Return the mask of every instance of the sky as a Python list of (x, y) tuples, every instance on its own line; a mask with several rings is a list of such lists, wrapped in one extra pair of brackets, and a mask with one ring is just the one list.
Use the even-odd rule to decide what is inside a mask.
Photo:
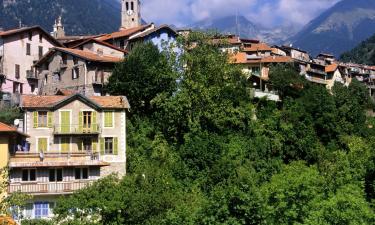
[(299, 28), (308, 23), (308, 22), (339, 1), (340, 0), (141, 0), (142, 6), (142, 16), (146, 21), (161, 24), (173, 24), (179, 27), (184, 27), (208, 18), (217, 18), (236, 14), (244, 16), (254, 23), (270, 28), (281, 26), (293, 26)]

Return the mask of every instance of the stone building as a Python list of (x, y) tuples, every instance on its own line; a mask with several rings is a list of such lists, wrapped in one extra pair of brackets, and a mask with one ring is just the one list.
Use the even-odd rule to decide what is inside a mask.
[(35, 26), (0, 32), (0, 91), (4, 93), (8, 93), (16, 95), (23, 94), (38, 94), (38, 81), (33, 66), (36, 61), (42, 58), (44, 54), (48, 52), (51, 48), (62, 45), (40, 27)]
[(21, 97), (21, 106), (24, 111), (23, 130), (30, 135), (24, 143), (18, 143), (20, 147), (15, 149), (10, 149), (9, 166), (10, 172), (8, 193), (13, 193), (19, 191), (32, 195), (33, 199), (28, 203), (26, 208), (21, 212), (25, 218), (47, 218), (52, 216), (52, 210), (58, 197), (70, 194), (90, 184), (100, 178), (116, 172), (119, 176), (126, 175), (126, 111), (130, 108), (126, 97), (120, 96), (110, 96), (88, 97), (78, 94), (66, 96), (38, 96), (26, 95)]
[(142, 22), (141, 13), (141, 5), (140, 0), (120, 0), (122, 1), (121, 22), (121, 26), (120, 30), (132, 28), (141, 26)]
[[(44, 95), (53, 95), (60, 89), (66, 89), (89, 96), (95, 95), (96, 96), (104, 95), (103, 90), (103, 86), (111, 75), (115, 64), (123, 59), (125, 52), (120, 50), (103, 45), (99, 45), (94, 41), (78, 46), (78, 48), (82, 48), (86, 50), (66, 48), (61, 48), (57, 47), (52, 49), (42, 58), (38, 61), (35, 65), (39, 80), (39, 94)], [(87, 51), (86, 48), (92, 49)]]

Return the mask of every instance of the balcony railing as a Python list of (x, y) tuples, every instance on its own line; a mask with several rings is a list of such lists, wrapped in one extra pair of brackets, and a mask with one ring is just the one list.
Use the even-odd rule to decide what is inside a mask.
[(26, 78), (28, 79), (32, 79), (36, 80), (39, 78), (37, 76), (33, 71), (29, 70), (27, 71), (26, 72)]
[(316, 69), (312, 68), (311, 67), (308, 71), (319, 74), (324, 75), (326, 75), (326, 72), (323, 70)]
[(77, 124), (64, 125), (58, 124), (54, 126), (54, 128), (53, 133), (56, 135), (67, 135), (82, 134), (86, 134), (90, 135), (94, 134), (98, 134), (100, 133), (100, 129), (99, 124), (75, 125)]
[(8, 187), (8, 192), (11, 193), (20, 192), (33, 195), (43, 194), (68, 194), (86, 187), (94, 182), (96, 180), (87, 180), (83, 181), (79, 181), (61, 182), (57, 182), (37, 183), (39, 182), (33, 183), (10, 183)]
[(11, 153), (9, 164), (9, 168), (25, 168), (48, 167), (63, 167), (86, 166), (106, 166), (109, 164), (100, 160), (99, 153), (92, 150), (85, 151), (71, 152), (64, 153), (57, 151), (50, 151), (42, 153), (28, 152), (21, 152)]

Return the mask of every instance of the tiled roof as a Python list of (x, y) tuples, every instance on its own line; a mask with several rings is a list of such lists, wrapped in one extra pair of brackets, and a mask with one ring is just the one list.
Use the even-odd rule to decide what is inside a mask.
[(119, 48), (106, 42), (93, 38), (89, 39), (88, 39), (72, 47), (70, 47), (74, 49), (84, 45), (88, 43), (90, 43), (94, 42), (108, 47), (116, 50), (119, 51), (126, 53), (129, 53), (126, 50)]
[(293, 62), (293, 59), (291, 57), (287, 56), (270, 56), (268, 57), (262, 58), (261, 61), (263, 63), (288, 63)]
[(10, 126), (4, 123), (0, 122), (0, 132), (16, 132), (17, 130), (17, 128)]
[(137, 27), (132, 28), (118, 31), (116, 32), (105, 35), (99, 38), (98, 39), (102, 41), (106, 41), (112, 39), (120, 38), (124, 37), (128, 37), (144, 30), (153, 25), (151, 24), (147, 25), (144, 25)]
[(161, 25), (161, 26), (154, 28), (138, 34), (135, 35), (137, 36), (132, 37), (132, 39), (143, 38), (149, 35), (162, 29), (167, 29), (171, 31), (176, 35), (177, 35), (176, 31), (175, 31), (170, 27), (167, 25)]
[(325, 67), (325, 71), (326, 73), (335, 72), (337, 70), (338, 66), (337, 64), (332, 64), (330, 65), (329, 65)]
[(63, 45), (54, 38), (47, 32), (44, 30), (39, 26), (33, 26), (31, 27), (26, 27), (15, 29), (4, 31), (0, 32), (0, 37), (4, 37), (9, 36), (20, 33), (25, 32), (33, 31), (34, 30), (38, 30), (42, 33), (43, 33), (45, 37), (55, 44), (57, 46), (61, 46)]
[(122, 96), (93, 96), (88, 98), (93, 101), (99, 105), (104, 108), (129, 108), (129, 104), (127, 100), (127, 99)]
[(107, 56), (103, 55), (103, 56), (96, 54), (92, 52), (75, 49), (66, 48), (62, 48), (56, 47), (57, 50), (72, 54), (74, 55), (90, 61), (102, 62), (106, 62), (115, 63), (119, 62), (123, 59), (119, 58), (110, 56)]
[(24, 95), (21, 98), (21, 107), (26, 108), (53, 108), (58, 104), (68, 100), (75, 96), (79, 96), (99, 106), (99, 107), (108, 109), (111, 108), (116, 109), (129, 108), (129, 104), (125, 96), (97, 96), (87, 97), (77, 94), (74, 95), (66, 96), (59, 95), (51, 96)]
[(243, 52), (239, 52), (235, 54), (230, 56), (231, 61), (234, 63), (238, 63), (239, 64), (248, 62), (247, 61), (247, 54)]
[(260, 43), (258, 44), (251, 44), (251, 47), (245, 47), (243, 50), (243, 51), (248, 52), (265, 51), (272, 51), (272, 48), (265, 43)]
[(17, 133), (23, 136), (29, 136), (21, 132), (19, 132), (17, 128), (12, 126), (10, 126), (4, 123), (0, 122), (0, 133)]

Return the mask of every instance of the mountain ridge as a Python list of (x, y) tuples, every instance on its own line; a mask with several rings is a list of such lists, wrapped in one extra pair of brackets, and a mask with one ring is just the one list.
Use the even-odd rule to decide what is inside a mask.
[(363, 0), (344, 0), (339, 2), (308, 23), (303, 29), (294, 36), (288, 40), (290, 42), (295, 46), (309, 51), (311, 54), (316, 55), (322, 52), (331, 53), (337, 56), (346, 51), (352, 48), (375, 33), (375, 1)]

